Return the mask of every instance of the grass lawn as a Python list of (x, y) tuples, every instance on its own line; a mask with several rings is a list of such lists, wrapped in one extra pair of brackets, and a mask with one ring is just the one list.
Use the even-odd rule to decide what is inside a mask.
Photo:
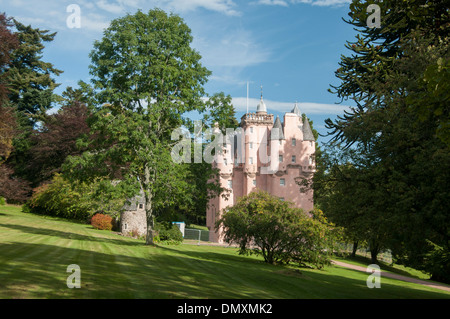
[[(261, 258), (255, 257), (239, 256), (235, 248), (193, 245), (189, 244), (148, 247), (141, 241), (120, 236), (111, 232), (94, 230), (90, 225), (79, 224), (53, 218), (22, 213), (20, 206), (0, 206), (0, 299), (17, 298), (163, 298), (242, 299), (247, 298), (270, 299), (303, 298), (450, 298), (450, 293), (410, 283), (382, 277), (380, 289), (370, 289), (365, 285), (368, 274), (339, 267), (328, 267), (324, 270), (296, 269), (292, 267), (270, 265), (263, 263)], [(66, 284), (69, 264), (78, 264), (81, 269), (81, 289), (69, 289)]]

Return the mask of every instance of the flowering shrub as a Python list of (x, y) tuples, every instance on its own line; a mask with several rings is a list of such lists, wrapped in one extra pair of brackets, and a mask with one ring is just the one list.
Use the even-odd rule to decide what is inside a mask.
[(91, 220), (91, 224), (95, 229), (106, 230), (111, 230), (113, 226), (113, 220), (111, 216), (99, 213), (98, 213), (94, 215)]

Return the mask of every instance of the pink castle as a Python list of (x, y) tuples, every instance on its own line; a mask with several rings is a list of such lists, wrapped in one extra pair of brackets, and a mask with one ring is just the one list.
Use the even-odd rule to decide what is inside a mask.
[(245, 134), (241, 134), (239, 139), (235, 133), (234, 138), (225, 137), (223, 152), (215, 156), (213, 165), (219, 169), (221, 187), (226, 188), (228, 196), (218, 196), (210, 200), (207, 210), (206, 220), (210, 235), (209, 241), (223, 243), (222, 230), (215, 231), (215, 223), (221, 216), (223, 210), (230, 206), (234, 205), (238, 198), (244, 196), (257, 189), (263, 190), (283, 200), (290, 201), (307, 212), (313, 209), (313, 192), (301, 193), (299, 185), (295, 183), (303, 178), (311, 178), (315, 170), (315, 141), (311, 128), (307, 119), (303, 120), (296, 103), (291, 112), (284, 114), (284, 120), (282, 124), (279, 117), (274, 121), (274, 115), (267, 113), (266, 107), (261, 94), (261, 100), (257, 107), (256, 113), (247, 113), (242, 116), (240, 127)]

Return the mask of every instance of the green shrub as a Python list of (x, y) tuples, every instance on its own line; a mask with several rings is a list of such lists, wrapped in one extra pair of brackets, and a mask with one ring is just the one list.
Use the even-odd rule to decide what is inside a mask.
[(155, 223), (155, 229), (158, 233), (157, 238), (155, 237), (158, 241), (159, 242), (169, 244), (179, 244), (183, 241), (183, 237), (181, 232), (177, 226), (168, 222), (163, 222), (161, 223)]
[(35, 189), (31, 198), (24, 207), (24, 212), (29, 212), (38, 214), (54, 216), (78, 220), (85, 222), (89, 222), (91, 217), (97, 212), (101, 212), (108, 215), (115, 217), (119, 214), (124, 205), (127, 196), (122, 193), (121, 185), (115, 186), (108, 180), (99, 180), (89, 184), (78, 182), (71, 182), (67, 180), (60, 174), (56, 174), (50, 183), (41, 186)]
[(4, 198), (0, 196), (0, 205), (5, 205), (6, 203)]
[(312, 216), (305, 214), (301, 209), (294, 207), (293, 203), (282, 200), (263, 191), (258, 191), (239, 198), (236, 204), (223, 213), (222, 218), (217, 222), (216, 227), (224, 227), (225, 241), (239, 244), (241, 254), (249, 254), (253, 253), (262, 255), (266, 263), (286, 263), (293, 262), (303, 266), (313, 265), (319, 269), (330, 263), (330, 255), (333, 251), (334, 238), (332, 225), (328, 223), (320, 211), (312, 212)]
[(87, 191), (87, 186), (75, 188), (60, 175), (56, 174), (51, 183), (42, 185), (35, 189), (31, 198), (25, 205), (24, 211), (38, 214), (47, 215), (79, 220), (87, 222), (94, 212), (89, 203), (83, 196)]
[(421, 268), (428, 273), (431, 274), (431, 280), (439, 281), (446, 283), (450, 283), (450, 252), (448, 248), (442, 247), (434, 243), (429, 240), (426, 240), (429, 245), (430, 249), (426, 254), (423, 262), (420, 268)]
[(98, 213), (94, 215), (91, 220), (91, 224), (95, 229), (104, 230), (112, 230), (113, 226), (113, 219), (111, 216), (102, 214), (100, 213)]

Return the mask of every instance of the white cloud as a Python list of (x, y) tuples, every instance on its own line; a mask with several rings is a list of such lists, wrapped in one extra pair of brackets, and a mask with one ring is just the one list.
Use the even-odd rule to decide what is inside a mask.
[(200, 36), (194, 39), (194, 46), (202, 53), (206, 65), (225, 67), (245, 67), (265, 62), (270, 58), (271, 54), (270, 49), (261, 46), (259, 43), (255, 42), (253, 34), (250, 31), (239, 29), (237, 30), (229, 30), (215, 37), (209, 36), (206, 38)]
[(193, 11), (199, 8), (203, 8), (209, 10), (223, 13), (230, 16), (240, 16), (241, 14), (239, 11), (235, 10), (236, 4), (231, 0), (166, 0), (166, 5), (172, 9), (178, 12), (186, 12)]
[(113, 14), (119, 14), (124, 12), (124, 8), (123, 6), (119, 4), (109, 3), (108, 1), (104, 0), (99, 0), (101, 1), (97, 1), (96, 4), (98, 7), (99, 8)]
[(84, 30), (92, 31), (97, 32), (102, 32), (105, 28), (109, 27), (110, 22), (106, 20), (104, 16), (100, 14), (97, 14), (93, 12), (89, 12), (81, 15), (81, 29)]
[[(312, 3), (310, 4), (317, 6), (338, 6), (346, 4), (351, 3), (351, 0), (315, 0), (317, 1), (312, 1)], [(311, 2), (310, 0), (309, 2)]]
[[(297, 105), (302, 113), (304, 113), (308, 115), (313, 114), (340, 114), (344, 112), (344, 110), (348, 110), (351, 108), (348, 105), (334, 104), (314, 103), (310, 102), (298, 102)], [(281, 112), (290, 112), (294, 106), (294, 102), (284, 102), (268, 100), (264, 99), (264, 101), (268, 110), (276, 111)], [(231, 99), (236, 111), (246, 112), (247, 108), (247, 99), (244, 97), (235, 97)], [(249, 98), (249, 112), (255, 112), (256, 108), (260, 101), (259, 99)]]
[(338, 6), (346, 4), (351, 3), (351, 0), (291, 0), (287, 1), (283, 0), (257, 0), (259, 1), (253, 3), (264, 5), (276, 5), (285, 6), (285, 7), (289, 6), (289, 3), (294, 4), (300, 3), (313, 5), (314, 6)]
[(260, 0), (255, 4), (269, 5), (273, 5), (288, 6), (288, 3), (286, 1), (282, 0)]

